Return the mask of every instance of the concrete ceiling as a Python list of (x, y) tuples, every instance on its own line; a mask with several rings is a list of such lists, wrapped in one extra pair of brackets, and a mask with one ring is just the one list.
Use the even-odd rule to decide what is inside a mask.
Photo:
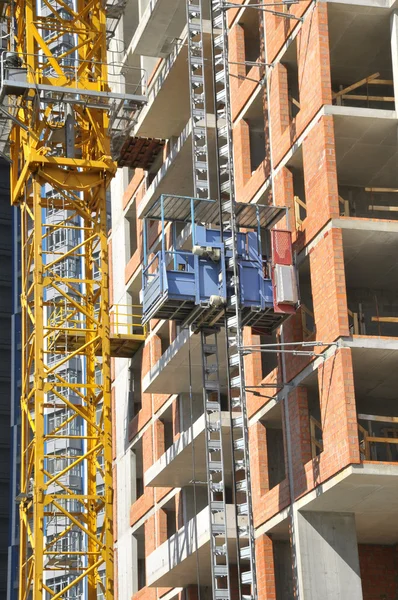
[[(174, 47), (153, 78), (149, 83), (148, 90), (148, 104), (140, 114), (137, 125), (134, 130), (135, 136), (168, 139), (179, 135), (190, 118), (189, 85), (189, 74), (187, 62), (187, 44), (186, 31), (183, 31), (182, 38)], [(205, 64), (205, 80), (207, 95), (207, 109), (210, 113), (214, 112), (212, 93), (212, 74), (210, 60)], [(205, 56), (211, 57), (211, 36), (209, 26), (205, 22), (203, 36)], [(129, 48), (129, 61), (135, 65), (134, 56)]]
[(396, 544), (398, 540), (398, 500), (397, 487), (398, 465), (391, 466), (383, 465), (369, 465), (365, 464), (354, 468), (352, 473), (347, 477), (341, 479), (337, 478), (338, 483), (306, 504), (301, 510), (340, 512), (350, 512), (355, 514), (358, 543), (379, 544)]
[[(145, 393), (189, 393), (190, 389), (190, 373), (194, 393), (200, 393), (202, 389), (202, 365), (201, 340), (199, 335), (191, 334), (187, 330), (183, 330), (156, 364), (144, 378), (142, 382), (142, 391)], [(218, 338), (218, 351), (220, 372), (222, 376), (221, 384), (222, 389), (226, 389), (226, 364), (225, 357), (226, 353), (225, 346), (225, 336), (221, 334)], [(189, 366), (189, 359), (191, 359), (191, 374)], [(188, 345), (188, 338), (190, 338), (190, 342)]]
[[(358, 543), (392, 545), (398, 543), (398, 500), (397, 487), (398, 465), (372, 464), (366, 463), (349, 467), (321, 486), (300, 500), (298, 504), (301, 511), (317, 511), (354, 513), (355, 517)], [(278, 517), (270, 520), (269, 524), (261, 527), (260, 532), (272, 535), (273, 539), (289, 539), (289, 522), (288, 511), (284, 511)]]
[[(189, 555), (178, 564), (166, 572), (160, 577), (153, 581), (150, 580), (149, 587), (187, 587), (190, 585), (196, 585), (199, 579), (201, 586), (212, 586), (211, 569), (211, 563), (210, 540), (199, 547), (198, 551)], [(234, 557), (236, 550), (236, 541), (228, 539), (228, 550), (231, 563), (236, 563)]]
[(190, 117), (189, 94), (189, 85), (187, 65), (187, 48), (184, 44), (164, 62), (158, 74), (150, 84), (148, 92), (148, 104), (140, 115), (137, 126), (134, 131), (135, 135), (143, 137), (151, 137), (169, 139), (180, 134)]
[(364, 224), (363, 228), (359, 229), (348, 228), (343, 230), (344, 257), (347, 288), (368, 288), (393, 291), (397, 289), (398, 275), (398, 237), (395, 223), (387, 223), (378, 228), (375, 223), (372, 229), (366, 229)]
[(182, 31), (186, 22), (186, 8), (184, 0), (151, 0), (148, 4), (143, 14), (131, 44), (133, 52), (140, 55), (158, 57), (167, 56), (170, 51), (170, 46), (176, 38), (180, 37)]
[(347, 185), (367, 187), (398, 187), (398, 121), (392, 111), (385, 111), (374, 109), (365, 109), (346, 107), (333, 107), (334, 125), (338, 179), (340, 185)]
[(390, 36), (390, 21), (391, 9), (382, 8), (332, 2), (328, 2), (328, 18), (331, 61), (332, 81), (344, 85), (349, 85), (379, 71), (382, 79), (392, 79), (392, 66)]
[[(382, 348), (362, 348), (356, 347), (352, 349), (352, 357), (354, 370), (355, 392), (356, 397), (360, 402), (360, 398), (389, 399), (394, 400), (398, 398), (398, 380), (397, 357), (397, 350)], [(373, 410), (377, 415), (377, 404)]]

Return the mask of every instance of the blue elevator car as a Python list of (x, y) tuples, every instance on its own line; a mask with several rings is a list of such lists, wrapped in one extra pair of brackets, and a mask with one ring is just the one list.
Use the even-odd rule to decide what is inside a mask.
[[(183, 324), (212, 325), (226, 312), (233, 311), (234, 305), (232, 278), (232, 239), (224, 220), (224, 234), (221, 234), (219, 205), (216, 201), (176, 196), (162, 196), (145, 214), (143, 228), (144, 256), (142, 298), (144, 323), (154, 318), (171, 319)], [(237, 260), (243, 324), (256, 325), (270, 331), (295, 310), (298, 299), (292, 255), (290, 232), (270, 229), (285, 215), (285, 208), (241, 203), (236, 205), (237, 239)]]

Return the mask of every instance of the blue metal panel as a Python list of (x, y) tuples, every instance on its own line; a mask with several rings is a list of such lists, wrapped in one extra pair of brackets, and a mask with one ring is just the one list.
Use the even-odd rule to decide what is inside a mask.
[(206, 229), (205, 232), (205, 237), (207, 244), (212, 245), (213, 247), (220, 246), (221, 248), (221, 232), (218, 230), (210, 229)]
[(168, 291), (168, 296), (172, 298), (184, 300), (195, 300), (195, 278), (196, 274), (192, 272), (176, 271), (167, 271)]
[(239, 261), (240, 273), (241, 299), (243, 306), (247, 306), (259, 308), (263, 310), (267, 307), (273, 306), (273, 289), (271, 280), (264, 278), (262, 269), (257, 262), (251, 261)]
[(221, 231), (213, 229), (208, 229), (204, 226), (200, 225), (195, 225), (195, 242), (197, 245), (206, 246), (210, 245), (214, 247), (222, 247), (221, 238)]
[(250, 261), (244, 261), (240, 260), (239, 262), (241, 295), (241, 301), (244, 306), (261, 306), (261, 285), (260, 270), (257, 263)]
[(257, 261), (261, 264), (263, 258), (259, 254), (259, 249), (258, 236), (256, 232), (249, 232), (245, 235), (247, 235), (247, 256), (248, 260)]
[(161, 294), (160, 289), (160, 278), (159, 273), (157, 273), (147, 279), (147, 284), (144, 289), (143, 294), (143, 308), (144, 314), (148, 310), (150, 306), (156, 302), (159, 298)]
[(237, 249), (238, 255), (247, 258), (246, 249), (246, 234), (244, 233), (238, 233), (237, 238)]
[(205, 259), (201, 259), (198, 261), (199, 265), (199, 291), (200, 301), (206, 301), (213, 295), (220, 295), (219, 278), (221, 262), (219, 263), (215, 263)]
[(262, 293), (265, 306), (269, 306), (272, 307), (274, 303), (273, 302), (273, 287), (271, 279), (264, 279), (263, 277), (262, 282)]

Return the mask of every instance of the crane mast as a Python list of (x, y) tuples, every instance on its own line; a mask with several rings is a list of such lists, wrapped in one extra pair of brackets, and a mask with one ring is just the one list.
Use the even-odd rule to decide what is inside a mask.
[[(115, 102), (123, 103), (123, 96), (114, 99), (108, 86), (105, 7), (101, 0), (53, 1), (18, 0), (8, 6), (6, 16), (10, 25), (9, 48), (1, 57), (1, 108), (10, 121), (11, 201), (21, 210), (21, 269), (22, 351), (21, 440), (20, 525), (19, 600), (34, 600), (83, 597), (94, 600), (100, 591), (109, 600), (113, 598), (112, 464), (110, 373), (110, 336), (106, 200), (106, 189), (117, 168), (111, 157), (109, 129), (110, 109)], [(80, 358), (83, 373), (78, 381), (65, 375), (65, 368)], [(59, 238), (68, 240), (68, 252), (56, 251)], [(62, 38), (69, 40), (64, 49), (55, 43)], [(59, 419), (48, 419), (49, 410), (58, 414)], [(98, 515), (103, 512), (102, 526), (98, 527)], [(80, 478), (83, 484), (77, 493), (76, 481)], [(99, 488), (98, 472), (103, 484)]]

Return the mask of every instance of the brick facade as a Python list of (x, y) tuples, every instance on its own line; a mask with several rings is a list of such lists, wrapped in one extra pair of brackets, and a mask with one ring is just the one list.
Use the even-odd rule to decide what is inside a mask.
[[(322, 492), (325, 484), (330, 485), (350, 467), (363, 465), (363, 451), (358, 432), (358, 395), (355, 376), (357, 355), (346, 340), (353, 341), (347, 300), (348, 276), (346, 255), (347, 247), (341, 222), (341, 199), (339, 195), (338, 136), (335, 116), (324, 109), (333, 107), (331, 33), (337, 24), (330, 22), (328, 3), (315, 4), (301, 2), (288, 8), (291, 14), (304, 18), (302, 23), (266, 13), (258, 21), (259, 32), (266, 34), (260, 45), (258, 61), (271, 65), (265, 78), (264, 67), (255, 65), (247, 69), (247, 32), (242, 11), (228, 11), (234, 158), (237, 201), (250, 202), (254, 199), (289, 208), (287, 214), (277, 227), (291, 230), (303, 304), (277, 333), (275, 341), (291, 345), (268, 363), (258, 351), (245, 356), (249, 433), (254, 525), (264, 531), (256, 540), (256, 552), (259, 599), (279, 600), (278, 581), (282, 567), (276, 564), (275, 541), (266, 528), (280, 517), (283, 544), (291, 539), (292, 522), (285, 511)], [(171, 400), (168, 393), (142, 393), (142, 410), (127, 424), (129, 443), (142, 444), (143, 474), (164, 454), (168, 442), (179, 443), (184, 433), (181, 397)], [(161, 504), (173, 489), (146, 486), (142, 495), (131, 505), (130, 524), (135, 529), (143, 519), (146, 557), (168, 539), (167, 511), (175, 512), (175, 531), (184, 526), (184, 491), (177, 489), (165, 505)], [(398, 595), (396, 546), (359, 544), (358, 548), (364, 600), (394, 600)], [(179, 335), (175, 323), (165, 326), (154, 320), (142, 352), (141, 375), (143, 379), (158, 362), (163, 352)], [(127, 215), (134, 213), (146, 197), (149, 179), (144, 171), (136, 170), (120, 202)], [(252, 125), (253, 105), (263, 112), (265, 144), (260, 164), (253, 166)], [(127, 260), (122, 274), (127, 287), (142, 263), (142, 223), (136, 219), (137, 250)], [(133, 596), (134, 600), (158, 600), (167, 590), (145, 587)], [(244, 328), (244, 345), (263, 344), (261, 332)], [(160, 231), (158, 222), (148, 225), (149, 246), (156, 243)], [(193, 584), (175, 598), (196, 600), (197, 588)], [(305, 207), (305, 214), (298, 225), (295, 201), (298, 195)], [(296, 75), (298, 86), (294, 117), (292, 110), (292, 78)], [(166, 406), (171, 423), (171, 434), (161, 414)], [(306, 315), (312, 315), (313, 330), (306, 330)], [(318, 347), (302, 347), (302, 341), (323, 343)], [(167, 229), (166, 246), (171, 246), (171, 228)], [(314, 439), (314, 423), (318, 423), (318, 439)], [(297, 63), (292, 69), (295, 46)], [(293, 598), (297, 581), (292, 581)], [(117, 406), (116, 391), (112, 403)], [(201, 389), (193, 390), (200, 397)]]

